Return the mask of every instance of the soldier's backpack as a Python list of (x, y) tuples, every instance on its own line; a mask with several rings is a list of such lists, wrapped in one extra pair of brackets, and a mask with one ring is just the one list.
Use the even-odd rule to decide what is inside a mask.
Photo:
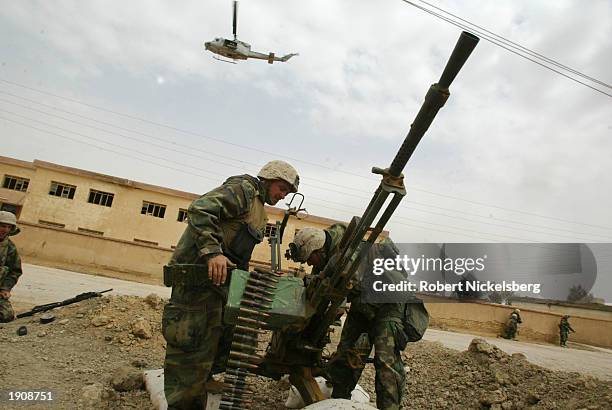
[(408, 342), (415, 342), (421, 340), (429, 324), (429, 315), (424, 305), (423, 301), (415, 297), (414, 297), (405, 304), (402, 322), (407, 339)]

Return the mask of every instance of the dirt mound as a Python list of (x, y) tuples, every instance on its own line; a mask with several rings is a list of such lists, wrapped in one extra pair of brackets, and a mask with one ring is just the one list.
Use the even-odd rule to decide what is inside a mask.
[[(142, 370), (162, 367), (165, 345), (160, 326), (164, 301), (157, 297), (111, 296), (93, 299), (52, 311), (57, 319), (49, 324), (40, 324), (39, 315), (0, 325), (0, 384), (3, 390), (20, 390), (53, 391), (55, 409), (86, 408), (109, 409), (149, 409), (151, 405), (142, 383)], [(612, 402), (612, 384), (576, 373), (554, 372), (529, 364), (521, 354), (509, 355), (481, 339), (474, 339), (468, 351), (459, 352), (445, 348), (440, 343), (422, 342), (411, 344), (403, 353), (408, 370), (404, 407), (418, 409), (477, 408), (517, 409), (522, 408), (573, 408), (604, 409)], [(282, 409), (289, 386), (286, 382), (253, 377), (255, 409)], [(375, 403), (374, 381), (375, 373), (372, 365), (367, 365), (360, 383)], [(24, 324), (28, 330), (27, 336), (17, 336), (17, 329)], [(24, 408), (20, 406), (7, 407), (2, 408)]]
[(420, 342), (412, 345), (404, 352), (405, 362), (411, 367), (408, 377), (405, 404), (407, 408), (472, 408), (517, 409), (529, 408), (540, 409), (560, 408), (575, 409), (606, 409), (612, 401), (612, 383), (602, 381), (575, 373), (551, 371), (529, 363), (523, 354), (518, 353), (509, 355), (482, 339), (474, 339), (466, 352), (458, 352), (445, 348), (440, 343), (430, 342)]

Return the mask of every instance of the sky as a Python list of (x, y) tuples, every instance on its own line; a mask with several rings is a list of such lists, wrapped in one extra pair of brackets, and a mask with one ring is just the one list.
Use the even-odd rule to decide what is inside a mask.
[[(380, 180), (369, 171), (373, 166), (388, 167), (405, 137), (430, 85), (437, 81), (462, 30), (403, 1), (332, 0), (242, 0), (238, 7), (238, 37), (259, 52), (300, 53), (285, 64), (251, 60), (231, 64), (216, 61), (203, 43), (219, 36), (232, 37), (232, 1), (22, 1), (4, 2), (0, 12), (0, 155), (28, 161), (36, 159), (200, 194), (220, 184), (227, 176), (246, 173), (255, 174), (270, 159), (285, 159), (299, 170), (308, 213), (345, 221), (362, 214)], [(387, 226), (395, 242), (576, 242), (581, 243), (612, 242), (612, 160), (612, 97), (564, 77), (482, 39), (450, 88), (451, 96), (434, 121), (404, 170), (407, 194)], [(612, 83), (612, 0), (433, 1), (429, 3), (606, 84)], [(596, 283), (595, 295), (612, 288), (611, 281)], [(579, 79), (611, 95), (611, 87)], [(611, 250), (601, 252), (602, 267), (612, 259)], [(418, 0), (413, 3), (440, 12)]]

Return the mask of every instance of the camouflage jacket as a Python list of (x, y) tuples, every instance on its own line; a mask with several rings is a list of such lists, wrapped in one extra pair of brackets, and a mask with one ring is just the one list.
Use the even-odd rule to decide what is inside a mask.
[(567, 333), (570, 331), (574, 332), (574, 330), (567, 319), (562, 318), (559, 324), (559, 328), (561, 332)]
[(228, 246), (237, 230), (237, 226), (244, 222), (248, 222), (255, 228), (264, 232), (266, 221), (264, 206), (265, 191), (260, 181), (256, 178), (249, 175), (229, 177), (221, 186), (214, 189), (192, 202), (188, 209), (187, 226), (177, 245), (169, 264), (197, 263), (202, 257), (206, 258), (223, 253), (223, 249)]
[[(21, 261), (16, 247), (12, 241), (7, 237), (4, 241), (0, 242), (0, 290), (6, 290), (10, 291), (14, 287), (22, 273)], [(14, 235), (18, 233), (20, 229), (16, 228), (10, 235)]]

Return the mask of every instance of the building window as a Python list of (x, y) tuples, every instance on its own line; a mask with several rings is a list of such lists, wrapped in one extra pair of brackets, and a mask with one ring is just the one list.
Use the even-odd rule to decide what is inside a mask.
[(65, 228), (65, 224), (58, 223), (50, 221), (43, 220), (39, 220), (38, 222), (39, 224), (51, 227), (58, 228)]
[(151, 241), (135, 238), (132, 240), (137, 243), (145, 244), (154, 246), (158, 246), (158, 242)]
[(178, 214), (177, 221), (182, 222), (187, 222), (187, 215), (188, 217), (187, 210), (185, 209), (179, 209)]
[(5, 175), (3, 183), (3, 188), (26, 192), (29, 184), (29, 179), (17, 177), (15, 176)]
[(265, 229), (264, 233), (264, 237), (271, 237), (275, 235), (277, 230), (276, 224), (273, 224), (267, 223)]
[(71, 199), (73, 199), (75, 194), (76, 186), (71, 185), (57, 182), (53, 181), (51, 184), (49, 194), (50, 195)]
[(141, 214), (145, 215), (149, 215), (161, 218), (164, 218), (166, 207), (165, 205), (152, 203), (151, 202), (143, 201), (143, 204), (141, 210)]
[(90, 191), (88, 199), (88, 203), (90, 203), (104, 206), (111, 207), (113, 202), (114, 194), (96, 190), (90, 189)]
[(102, 231), (98, 231), (80, 227), (78, 227), (78, 231), (81, 232), (93, 235), (102, 236), (103, 236), (104, 233)]

